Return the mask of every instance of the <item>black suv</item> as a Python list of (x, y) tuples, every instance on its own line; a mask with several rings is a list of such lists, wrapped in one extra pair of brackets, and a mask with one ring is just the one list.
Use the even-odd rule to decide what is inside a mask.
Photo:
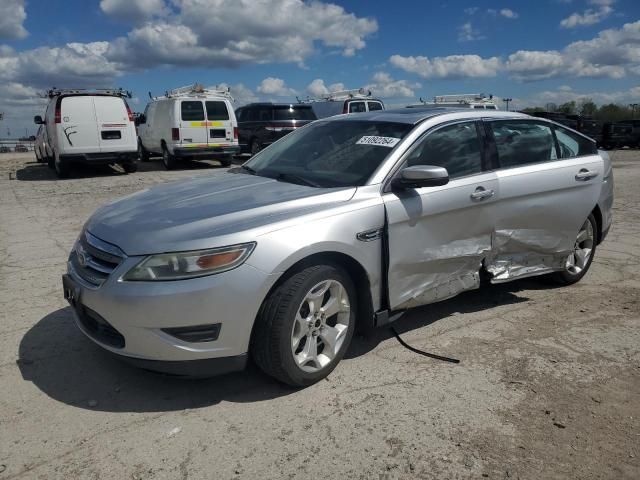
[(311, 105), (305, 104), (251, 103), (236, 110), (236, 116), (238, 123), (240, 148), (242, 153), (249, 153), (254, 154), (297, 128), (317, 119)]

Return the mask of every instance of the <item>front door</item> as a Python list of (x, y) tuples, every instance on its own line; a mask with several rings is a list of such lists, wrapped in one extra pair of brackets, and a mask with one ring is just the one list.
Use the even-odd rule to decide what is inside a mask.
[(208, 132), (204, 104), (203, 100), (181, 100), (180, 140), (183, 147), (206, 147), (208, 143)]
[(483, 136), (478, 122), (468, 121), (442, 126), (424, 135), (406, 156), (402, 167), (424, 164), (446, 167), (451, 178), (447, 185), (390, 192), (383, 195), (388, 221), (389, 265), (388, 278), (390, 310), (409, 308), (449, 298), (462, 291), (479, 287), (479, 271), (485, 259), (491, 252), (491, 242), (494, 223), (494, 208), (500, 195), (496, 174), (483, 169)]

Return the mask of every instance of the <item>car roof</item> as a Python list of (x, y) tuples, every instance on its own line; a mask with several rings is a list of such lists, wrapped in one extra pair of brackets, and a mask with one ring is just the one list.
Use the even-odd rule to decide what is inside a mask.
[(424, 108), (418, 107), (381, 110), (371, 112), (355, 113), (339, 115), (331, 118), (337, 120), (356, 121), (360, 120), (403, 123), (415, 125), (428, 119), (440, 116), (447, 116), (447, 120), (459, 118), (529, 118), (528, 115), (517, 112), (511, 112), (496, 110), (474, 110), (466, 108), (444, 107), (431, 107), (425, 106)]

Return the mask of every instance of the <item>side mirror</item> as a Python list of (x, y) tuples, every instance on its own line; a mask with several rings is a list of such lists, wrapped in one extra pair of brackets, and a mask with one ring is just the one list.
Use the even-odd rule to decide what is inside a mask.
[(40, 125), (45, 123), (40, 115), (34, 117), (34, 123)]
[(146, 118), (144, 114), (140, 114), (136, 119), (135, 123), (136, 125), (145, 124), (146, 122)]
[(430, 165), (418, 165), (407, 167), (401, 170), (399, 176), (393, 179), (391, 184), (394, 189), (402, 189), (428, 187), (446, 185), (449, 181), (448, 171), (442, 167)]

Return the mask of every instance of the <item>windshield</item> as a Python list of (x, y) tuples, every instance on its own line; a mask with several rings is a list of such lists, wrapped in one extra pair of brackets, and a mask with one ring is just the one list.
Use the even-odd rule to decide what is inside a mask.
[(274, 106), (274, 120), (315, 120), (316, 118), (315, 114), (310, 106)]
[(332, 121), (317, 121), (288, 135), (251, 159), (244, 167), (245, 171), (286, 181), (320, 187), (363, 186), (376, 169), (391, 152), (397, 143), (414, 127), (408, 124), (385, 122), (334, 120)]

